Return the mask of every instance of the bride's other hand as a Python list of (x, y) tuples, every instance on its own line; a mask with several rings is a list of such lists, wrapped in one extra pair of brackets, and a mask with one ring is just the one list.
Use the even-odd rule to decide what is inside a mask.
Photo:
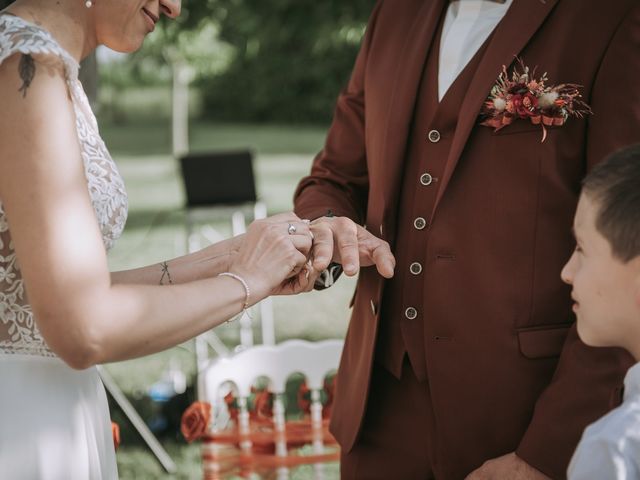
[(271, 295), (292, 295), (313, 290), (315, 281), (319, 276), (321, 272), (314, 269), (312, 265), (312, 260), (309, 260), (305, 265), (297, 274), (290, 277), (285, 280), (271, 292)]
[(251, 290), (251, 303), (254, 303), (272, 294), (290, 294), (302, 292), (309, 288), (309, 280), (313, 284), (313, 279), (308, 266), (308, 258), (312, 247), (313, 239), (308, 223), (303, 221), (293, 213), (284, 213), (261, 220), (254, 221), (248, 228), (242, 242), (230, 263), (229, 271), (237, 274), (244, 278)]

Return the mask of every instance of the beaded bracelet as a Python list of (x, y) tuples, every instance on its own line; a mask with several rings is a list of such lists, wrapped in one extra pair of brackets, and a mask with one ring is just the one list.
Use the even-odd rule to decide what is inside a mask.
[(240, 276), (236, 274), (229, 272), (224, 272), (217, 275), (220, 276), (225, 276), (233, 278), (241, 283), (245, 290), (245, 297), (241, 313), (245, 312), (249, 306), (250, 293), (250, 289), (246, 281)]

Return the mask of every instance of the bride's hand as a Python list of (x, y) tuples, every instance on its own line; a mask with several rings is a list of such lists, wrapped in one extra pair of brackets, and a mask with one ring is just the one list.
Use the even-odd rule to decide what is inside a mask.
[[(308, 223), (301, 220), (294, 213), (284, 213), (266, 219), (255, 221), (249, 226), (241, 244), (230, 263), (229, 270), (243, 277), (250, 287), (251, 295), (250, 302), (253, 304), (271, 294), (297, 293), (308, 288), (312, 274), (306, 275), (306, 267), (312, 246), (312, 236)], [(310, 289), (314, 284), (312, 279)]]
[(309, 260), (299, 272), (285, 280), (271, 292), (271, 295), (292, 295), (313, 290), (314, 284), (321, 272), (315, 270), (312, 265), (312, 260)]

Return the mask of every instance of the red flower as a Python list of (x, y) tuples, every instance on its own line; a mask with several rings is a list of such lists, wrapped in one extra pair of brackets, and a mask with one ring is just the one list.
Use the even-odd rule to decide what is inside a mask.
[(525, 92), (527, 93), (514, 95), (512, 98), (513, 106), (516, 114), (521, 118), (526, 118), (534, 116), (537, 114), (536, 111), (538, 104), (538, 100), (535, 95), (529, 92)]
[(181, 421), (181, 432), (186, 440), (190, 443), (195, 440), (203, 436), (207, 431), (211, 416), (211, 406), (209, 403), (196, 401), (183, 413)]
[(111, 422), (112, 434), (112, 435), (114, 446), (116, 450), (119, 448), (120, 442), (120, 429), (118, 424), (114, 422)]
[(237, 422), (239, 411), (236, 400), (231, 391), (224, 397), (224, 401), (226, 405), (231, 419)]
[(259, 419), (262, 418), (271, 419), (273, 416), (273, 396), (267, 389), (255, 392), (254, 402), (255, 417)]

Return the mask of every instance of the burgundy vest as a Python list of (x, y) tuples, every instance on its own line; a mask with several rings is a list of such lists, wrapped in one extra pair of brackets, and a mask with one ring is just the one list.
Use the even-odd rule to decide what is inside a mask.
[(430, 48), (416, 102), (413, 121), (407, 147), (397, 214), (398, 219), (394, 253), (397, 261), (394, 278), (385, 284), (375, 358), (382, 365), (396, 377), (400, 379), (404, 355), (407, 354), (416, 377), (422, 381), (427, 378), (424, 335), (424, 323), (429, 321), (429, 306), (424, 301), (424, 269), (431, 217), (439, 186), (454, 135), (463, 98), (492, 35), (485, 42), (449, 88), (439, 103), (438, 98), (438, 72), (440, 41), (443, 19), (441, 19)]

